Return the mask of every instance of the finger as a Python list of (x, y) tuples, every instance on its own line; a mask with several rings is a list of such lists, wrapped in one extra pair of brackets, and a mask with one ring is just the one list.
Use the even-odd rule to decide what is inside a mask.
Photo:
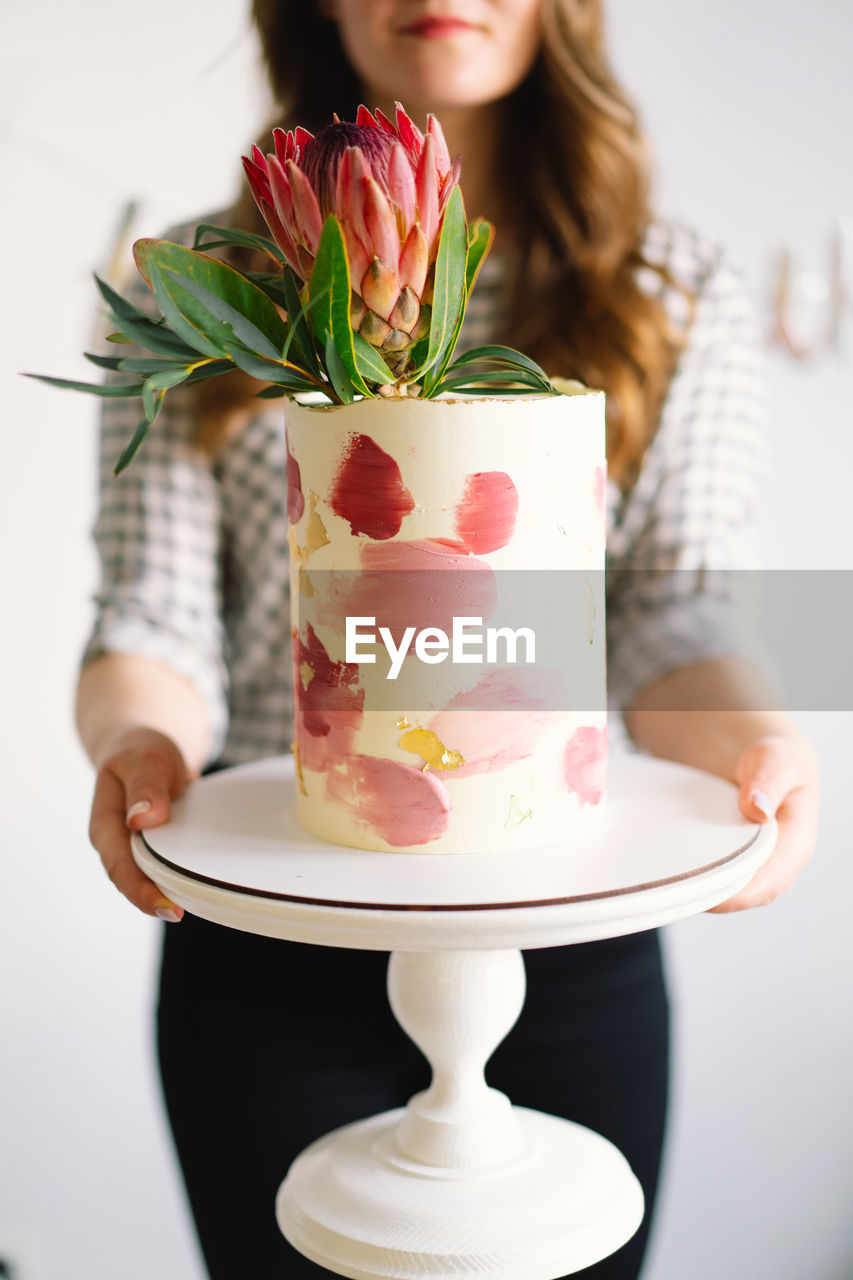
[(738, 803), (743, 815), (754, 822), (764, 822), (775, 816), (784, 800), (792, 791), (805, 785), (809, 776), (805, 761), (794, 742), (783, 737), (760, 740), (741, 754), (736, 769), (736, 779), (739, 785)]
[(709, 910), (713, 913), (728, 913), (771, 904), (795, 882), (805, 864), (813, 854), (817, 829), (817, 802), (806, 789), (795, 789), (784, 801), (777, 815), (779, 825), (777, 842), (768, 860), (756, 873), (746, 886), (731, 898)]
[(179, 921), (183, 915), (183, 909), (169, 899), (137, 866), (133, 859), (125, 816), (126, 802), (125, 788), (118, 776), (108, 769), (101, 769), (97, 778), (90, 820), (89, 835), (91, 842), (100, 855), (104, 868), (115, 886), (135, 906), (147, 914), (171, 921)]
[(166, 823), (171, 815), (171, 803), (180, 793), (187, 779), (187, 773), (182, 756), (176, 747), (166, 744), (133, 753), (126, 758), (119, 758), (110, 764), (111, 770), (123, 780), (125, 794), (127, 826), (132, 830), (148, 829)]

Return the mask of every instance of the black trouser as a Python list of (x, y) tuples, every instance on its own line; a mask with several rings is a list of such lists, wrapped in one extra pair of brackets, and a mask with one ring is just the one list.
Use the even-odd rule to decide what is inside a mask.
[[(187, 915), (180, 925), (166, 925), (158, 1017), (160, 1061), (168, 1110), (204, 1255), (212, 1280), (301, 1280), (331, 1274), (296, 1253), (281, 1236), (274, 1215), (275, 1194), (290, 1163), (309, 1142), (339, 1125), (402, 1105), (429, 1081), (429, 1067), (390, 1013), (385, 986), (387, 954), (320, 947), (268, 939), (213, 925)], [(579, 1121), (612, 1140), (626, 1156), (644, 1188), (647, 1210), (641, 1231), (617, 1254), (580, 1274), (593, 1280), (635, 1280), (639, 1273), (657, 1181), (666, 1107), (667, 1007), (657, 935), (648, 933), (604, 942), (525, 952), (529, 991), (521, 1017), (488, 1064), (487, 1080), (517, 1103)]]

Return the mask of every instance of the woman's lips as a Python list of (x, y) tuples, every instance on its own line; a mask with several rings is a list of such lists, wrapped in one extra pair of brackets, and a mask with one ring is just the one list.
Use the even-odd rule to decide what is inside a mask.
[(448, 16), (428, 16), (410, 23), (403, 30), (404, 34), (428, 38), (440, 38), (472, 31), (476, 29), (473, 24), (462, 19)]

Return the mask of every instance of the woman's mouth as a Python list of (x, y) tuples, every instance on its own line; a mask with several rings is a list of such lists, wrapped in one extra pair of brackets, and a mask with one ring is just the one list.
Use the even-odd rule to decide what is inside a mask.
[(402, 29), (404, 34), (430, 39), (439, 39), (472, 31), (476, 29), (474, 24), (457, 17), (438, 15), (419, 18)]

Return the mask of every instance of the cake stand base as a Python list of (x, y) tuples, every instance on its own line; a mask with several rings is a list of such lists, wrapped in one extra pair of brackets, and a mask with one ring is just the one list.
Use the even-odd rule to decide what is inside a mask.
[(626, 1160), (611, 1143), (583, 1126), (517, 1106), (513, 1109), (526, 1141), (521, 1156), (490, 1171), (431, 1168), (400, 1155), (393, 1138), (404, 1112), (393, 1111), (344, 1127), (312, 1144), (297, 1158), (279, 1192), (276, 1211), (280, 1227), (292, 1244), (313, 1262), (354, 1280), (382, 1277), (391, 1280), (458, 1280), (462, 1276), (496, 1280), (549, 1280), (584, 1269), (620, 1248), (638, 1230), (643, 1214), (643, 1193)]
[(358, 1280), (463, 1280), (552, 1280), (584, 1269), (619, 1249), (638, 1230), (643, 1214), (643, 1192), (621, 1153), (602, 1137), (575, 1123), (517, 1106), (486, 1082), (483, 1068), (520, 1013), (526, 993), (522, 949), (592, 941), (659, 926), (720, 903), (743, 887), (772, 851), (777, 827), (745, 823), (732, 785), (686, 768), (638, 756), (611, 759), (609, 811), (596, 836), (579, 847), (529, 850), (523, 855), (393, 855), (326, 845), (296, 827), (293, 762), (273, 760), (229, 770), (195, 784), (175, 806), (170, 825), (131, 838), (136, 862), (175, 902), (208, 920), (272, 937), (344, 947), (392, 951), (387, 987), (394, 1016), (432, 1066), (432, 1083), (404, 1108), (347, 1126), (313, 1144), (295, 1160), (277, 1196), (277, 1215), (283, 1233), (299, 1251), (328, 1270)]

